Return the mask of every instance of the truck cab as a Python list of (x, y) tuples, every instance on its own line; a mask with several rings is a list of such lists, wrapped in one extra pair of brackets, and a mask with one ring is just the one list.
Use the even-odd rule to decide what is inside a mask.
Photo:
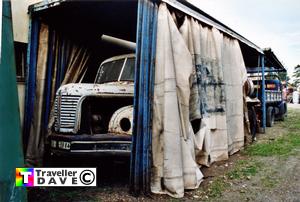
[(108, 59), (102, 62), (95, 77), (94, 83), (73, 83), (61, 86), (56, 93), (55, 103), (53, 116), (54, 120), (54, 124), (51, 128), (51, 133), (48, 137), (51, 153), (59, 155), (84, 155), (88, 154), (95, 155), (130, 155), (133, 118), (134, 79), (135, 54), (116, 56)]

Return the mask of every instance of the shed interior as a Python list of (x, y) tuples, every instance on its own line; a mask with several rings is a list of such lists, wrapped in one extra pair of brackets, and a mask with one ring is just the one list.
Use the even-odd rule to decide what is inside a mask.
[(86, 47), (92, 52), (88, 64), (87, 73), (83, 82), (93, 82), (97, 70), (102, 61), (113, 56), (132, 53), (133, 51), (127, 48), (116, 45), (102, 40), (100, 36), (106, 35), (133, 42), (136, 42), (137, 17), (137, 8), (138, 2), (134, 0), (130, 1), (125, 1), (118, 0), (114, 1), (58, 1), (58, 3), (45, 5), (44, 3), (32, 5), (29, 9), (32, 13), (33, 17), (38, 17), (41, 21), (67, 38)]

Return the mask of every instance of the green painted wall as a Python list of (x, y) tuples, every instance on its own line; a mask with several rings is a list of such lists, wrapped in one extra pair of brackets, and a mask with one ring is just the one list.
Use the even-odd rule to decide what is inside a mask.
[(23, 158), (21, 140), (20, 120), (19, 116), (18, 101), (15, 66), (14, 51), (13, 36), (11, 12), (11, 8), (10, 1), (6, 0), (3, 0), (2, 27), (1, 61), (0, 66), (0, 202), (13, 201), (26, 201), (25, 188), (15, 187), (15, 167), (23, 167)]

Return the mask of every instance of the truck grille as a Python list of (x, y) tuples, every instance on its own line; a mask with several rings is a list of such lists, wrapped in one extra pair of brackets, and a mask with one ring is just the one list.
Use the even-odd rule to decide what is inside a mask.
[(267, 90), (265, 91), (266, 95), (266, 101), (269, 102), (278, 102), (282, 101), (282, 93), (281, 91)]
[(55, 130), (59, 132), (71, 132), (74, 130), (76, 122), (76, 114), (78, 102), (81, 96), (73, 96), (63, 95), (61, 96), (56, 96), (54, 111), (55, 123)]

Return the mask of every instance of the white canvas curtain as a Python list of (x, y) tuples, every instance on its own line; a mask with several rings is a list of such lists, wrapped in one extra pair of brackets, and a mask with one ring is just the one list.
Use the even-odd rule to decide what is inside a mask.
[(200, 108), (202, 115), (200, 130), (195, 134), (198, 151), (203, 151), (197, 157), (197, 162), (208, 166), (211, 162), (228, 159), (228, 154), (226, 116), (225, 110), (226, 106), (225, 90), (221, 57), (222, 57), (222, 34), (217, 30), (204, 27), (195, 20), (186, 17), (183, 24), (180, 28), (180, 31), (193, 57), (195, 75), (198, 82), (198, 88), (200, 104), (199, 108)]
[[(168, 11), (166, 5), (162, 4), (159, 9), (158, 16), (157, 44), (155, 70), (154, 105), (153, 111), (154, 115), (153, 124), (152, 146), (153, 156), (153, 166), (151, 191), (155, 193), (167, 193), (174, 197), (183, 197), (184, 193), (184, 188), (189, 189), (194, 189), (198, 187), (202, 179), (202, 175), (195, 160), (194, 145), (194, 137), (189, 119), (189, 104), (191, 81), (193, 69), (192, 57), (172, 17)], [(163, 183), (164, 187), (161, 186)]]
[[(68, 41), (58, 33), (49, 31), (49, 26), (42, 23), (39, 32), (39, 41), (38, 45), (35, 84), (36, 84), (33, 116), (30, 125), (30, 131), (26, 154), (26, 164), (29, 166), (33, 166), (42, 165), (44, 152), (44, 145), (47, 126), (44, 121), (46, 112), (48, 115), (50, 112), (45, 109), (45, 103), (48, 98), (51, 106), (51, 114), (53, 115), (55, 94), (58, 87), (65, 84), (77, 82), (84, 71), (87, 67), (87, 62), (91, 52), (86, 48), (83, 47), (72, 41)], [(66, 54), (66, 62), (63, 66), (59, 63), (65, 55), (61, 53), (63, 44), (67, 44), (64, 51), (68, 52), (70, 54)], [(51, 82), (49, 85), (46, 80), (49, 75), (47, 75), (48, 68), (51, 68)], [(49, 116), (49, 126), (51, 127), (54, 121), (53, 116)], [(46, 97), (46, 92), (48, 89), (51, 91), (50, 96)], [(52, 51), (53, 56), (49, 58), (49, 51)], [(49, 60), (52, 60), (52, 66), (48, 66)], [(53, 43), (49, 43), (52, 39)], [(48, 132), (51, 132), (50, 128)]]
[(246, 131), (244, 131), (244, 114), (243, 85), (247, 79), (247, 73), (239, 44), (237, 40), (233, 40), (229, 38), (224, 36), (223, 39), (223, 53), (222, 60), (225, 86), (226, 90), (226, 113), (227, 121), (228, 143), (228, 151), (230, 155), (240, 150), (240, 149), (244, 144), (244, 138)]
[[(157, 49), (156, 53), (153, 119), (153, 133), (152, 142), (153, 166), (151, 190), (155, 193), (166, 193), (174, 197), (183, 197), (185, 189), (194, 189), (198, 187), (203, 177), (198, 167), (199, 164), (208, 166), (213, 162), (227, 159), (228, 155), (237, 151), (244, 145), (243, 110), (243, 100), (242, 87), (246, 77), (246, 71), (238, 41), (225, 36), (216, 29), (203, 26), (196, 20), (185, 17), (183, 24), (178, 28), (175, 14), (171, 15), (166, 5), (162, 3), (159, 8), (158, 17)], [(199, 118), (200, 130), (194, 132), (190, 122)]]

